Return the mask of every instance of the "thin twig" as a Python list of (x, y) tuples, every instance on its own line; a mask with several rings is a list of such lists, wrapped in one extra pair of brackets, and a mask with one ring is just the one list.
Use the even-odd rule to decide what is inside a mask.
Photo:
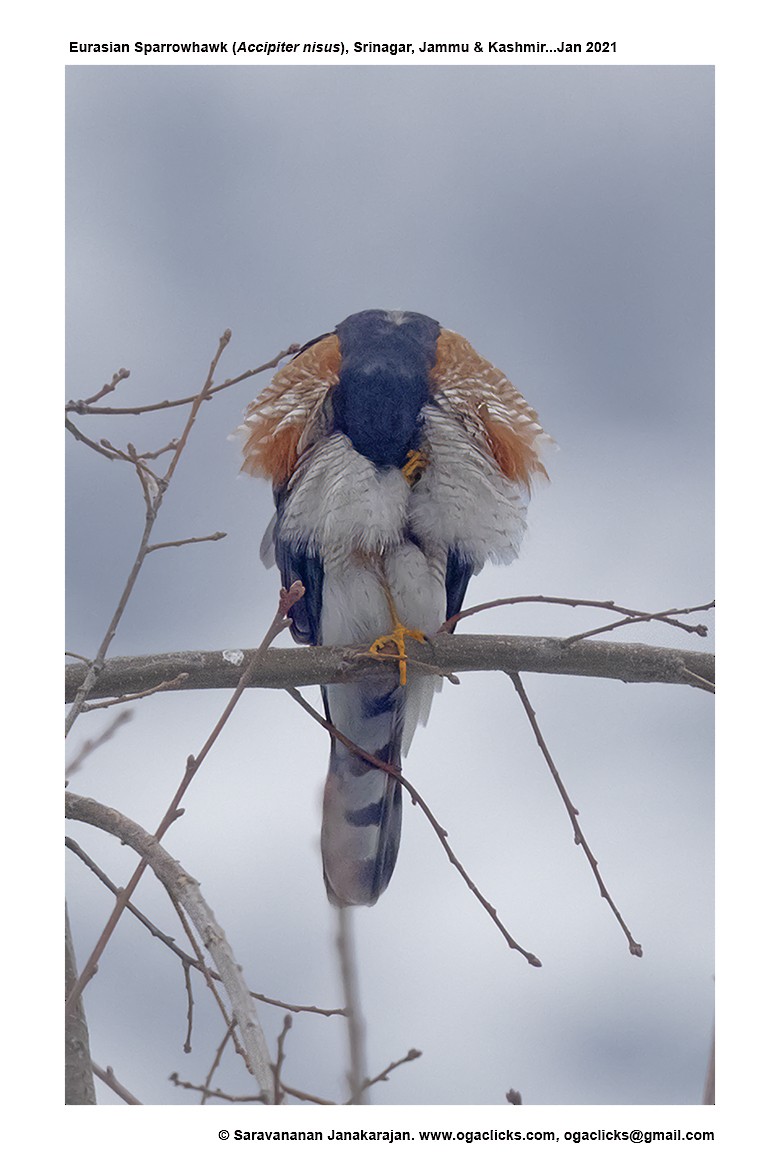
[[(176, 1072), (168, 1078), (178, 1087), (200, 1092), (204, 1099), (211, 1097), (238, 1103), (258, 1102), (257, 1096), (241, 1096), (230, 1094), (218, 1089), (210, 1089), (207, 1079), (206, 1085), (198, 1085), (181, 1080)], [(422, 1052), (412, 1049), (404, 1057), (391, 1063), (380, 1073), (364, 1082), (364, 1090), (380, 1082), (387, 1081), (391, 1072), (403, 1065), (421, 1057)], [(282, 1093), (303, 1101), (321, 1105), (336, 1105), (335, 1101), (312, 1095), (291, 1087), (280, 1080), (279, 1088)], [(358, 1103), (353, 1097), (344, 1104), (351, 1105)]]
[[(142, 474), (148, 479), (159, 482), (160, 477), (144, 462), (143, 456), (138, 455), (132, 444), (128, 442), (127, 451), (117, 447), (104, 437), (99, 444), (101, 451), (112, 459), (131, 464), (136, 469), (137, 473)], [(66, 427), (69, 421), (66, 417)]]
[(599, 872), (598, 864), (583, 834), (578, 820), (579, 812), (572, 803), (541, 732), (536, 716), (518, 673), (510, 673), (509, 677), (524, 707), (539, 747), (549, 768), (562, 799), (573, 828), (575, 844), (581, 846), (588, 860), (602, 896), (606, 900), (625, 935), (628, 941), (630, 954), (642, 958), (642, 947), (634, 939), (605, 885)]
[(219, 531), (207, 536), (194, 537), (151, 544), (147, 547), (147, 552), (150, 553), (161, 549), (179, 547), (186, 545), (198, 543), (219, 541), (226, 537), (227, 533)]
[(189, 966), (183, 964), (183, 972), (187, 1002), (187, 1029), (183, 1046), (183, 1051), (188, 1054), (192, 1051), (192, 1036), (194, 1025), (194, 993), (192, 985), (191, 970)]
[(123, 1100), (130, 1105), (140, 1105), (143, 1103), (136, 1097), (118, 1081), (111, 1066), (107, 1066), (105, 1070), (93, 1061), (91, 1063), (92, 1069), (95, 1075)]
[(91, 405), (114, 391), (119, 383), (130, 376), (130, 371), (124, 368), (120, 368), (113, 376), (111, 380), (102, 387), (101, 390), (82, 402), (81, 405), (86, 406)]
[(135, 460), (135, 466), (141, 480), (147, 507), (144, 526), (135, 558), (117, 606), (98, 650), (84, 678), (66, 718), (65, 731), (67, 735), (82, 709), (103, 667), (109, 647), (114, 637), (146, 557), (151, 534), (165, 495), (196, 419), (199, 409), (213, 384), (213, 377), (218, 362), (230, 340), (230, 330), (226, 330), (220, 339), (203, 386), (199, 394), (193, 398), (190, 412), (165, 475), (161, 478), (149, 471), (148, 473), (156, 483), (157, 488), (154, 499), (150, 498), (148, 487), (141, 470), (140, 462)]
[[(190, 396), (172, 400), (165, 400), (154, 404), (123, 407), (93, 407), (92, 403), (102, 396), (106, 390), (105, 386), (103, 391), (89, 399), (69, 401), (65, 408), (67, 412), (80, 414), (135, 415), (193, 404), (199, 396)], [(278, 365), (285, 358), (298, 352), (301, 346), (295, 342), (283, 350), (273, 358), (257, 367), (246, 371), (242, 374), (226, 380), (210, 389), (206, 397), (208, 401), (217, 393), (229, 387), (240, 383)], [(128, 371), (122, 371), (125, 377), (129, 376)]]
[(337, 1102), (294, 1088), (286, 1083), (282, 1082), (282, 1089), (286, 1095), (294, 1097), (299, 1100), (319, 1105), (328, 1106), (332, 1106), (337, 1104)]
[(715, 684), (711, 680), (707, 679), (683, 666), (684, 672), (692, 678), (698, 685), (714, 694), (716, 690)]
[(175, 1086), (201, 1094), (202, 1103), (209, 1098), (213, 1098), (228, 1101), (232, 1103), (262, 1103), (262, 1098), (257, 1095), (245, 1095), (241, 1096), (230, 1094), (222, 1090), (209, 1088), (206, 1084), (199, 1085), (180, 1079), (178, 1073), (174, 1072), (170, 1074), (169, 1079)]
[[(605, 609), (625, 615), (634, 621), (658, 620), (701, 636), (706, 636), (707, 630), (703, 625), (691, 626), (677, 621), (670, 615), (694, 613), (708, 610), (714, 607), (715, 601), (692, 607), (673, 609), (653, 614), (618, 605), (612, 601), (603, 601), (557, 597), (542, 595), (529, 595), (498, 599), (473, 606), (454, 615), (442, 624), (440, 632), (452, 631), (460, 621), (484, 611), (497, 607), (527, 603), (537, 603), (573, 607), (585, 607)], [(577, 635), (572, 641), (588, 635)]]
[[(194, 938), (181, 908), (176, 902), (172, 901), (186, 935), (197, 956), (196, 959), (183, 950), (132, 903), (128, 902), (127, 909), (151, 934), (165, 945), (180, 959), (183, 968), (188, 1005), (187, 1016), (188, 1027), (184, 1045), (185, 1052), (189, 1052), (193, 1020), (194, 1002), (191, 983), (191, 969), (196, 969), (206, 978), (209, 986), (213, 991), (213, 980), (221, 981), (221, 977), (207, 966), (203, 955)], [(65, 837), (65, 844), (116, 897), (121, 891), (73, 838)], [(215, 997), (224, 1017), (228, 1016), (216, 992)]]
[(177, 438), (173, 438), (166, 444), (157, 450), (138, 454), (137, 458), (144, 461), (157, 459), (163, 454), (175, 450), (178, 442)]
[[(219, 1089), (212, 1089), (204, 1085), (198, 1085), (180, 1079), (178, 1074), (174, 1072), (169, 1079), (175, 1086), (201, 1093), (204, 1098), (213, 1098), (230, 1102), (235, 1104), (250, 1103), (261, 1103), (261, 1099), (256, 1095), (239, 1095), (231, 1094)], [(307, 1093), (281, 1082), (281, 1088), (284, 1094), (309, 1103), (326, 1106), (334, 1106), (338, 1102)]]
[(207, 1075), (201, 1097), (201, 1104), (205, 1104), (207, 1099), (212, 1080), (216, 1073), (227, 1045), (231, 1038), (235, 1039), (236, 1020), (234, 1019), (228, 1027), (215, 1053), (214, 1059)]
[[(155, 500), (162, 500), (162, 480), (139, 459), (130, 457), (130, 461), (134, 468), (144, 499), (147, 519), (155, 513)], [(146, 555), (146, 549), (143, 554)]]
[[(65, 775), (66, 779), (73, 775), (83, 764), (86, 759), (96, 750), (111, 739), (121, 726), (128, 722), (132, 717), (132, 711), (123, 711), (114, 717), (100, 735), (92, 739), (86, 739), (69, 764), (65, 767)], [(116, 702), (112, 700), (102, 705), (108, 706), (110, 702)]]
[[(213, 980), (221, 981), (219, 973), (179, 947), (171, 936), (167, 935), (130, 901), (127, 905), (127, 910), (148, 930), (150, 934), (164, 945), (187, 967), (209, 975)], [(263, 1003), (296, 1014), (314, 1014), (326, 1017), (347, 1015), (344, 1007), (325, 1009), (312, 1005), (302, 1005), (280, 1000), (255, 991), (250, 991), (251, 997)], [(66, 847), (77, 856), (115, 897), (121, 892), (119, 888), (75, 840), (66, 836), (65, 841)]]
[[(414, 1049), (410, 1049), (408, 1053), (403, 1057), (391, 1063), (377, 1075), (365, 1081), (363, 1085), (363, 1091), (378, 1083), (389, 1080), (389, 1074), (402, 1065), (418, 1059), (423, 1055), (421, 1051)], [(355, 1099), (351, 1099), (345, 1103), (349, 1105), (358, 1103)]]
[[(198, 967), (198, 961), (179, 948), (171, 936), (167, 935), (158, 927), (139, 909), (132, 902), (128, 902), (127, 909), (151, 934), (169, 948), (185, 965)], [(65, 846), (80, 859), (84, 864), (110, 892), (117, 896), (120, 892), (119, 888), (97, 864), (91, 856), (72, 838), (65, 836)]]
[(114, 461), (118, 456), (110, 450), (106, 449), (104, 445), (96, 443), (80, 431), (70, 419), (65, 417), (65, 428), (73, 435), (75, 439), (109, 460)]
[(336, 1016), (345, 1016), (347, 1013), (346, 1008), (323, 1009), (312, 1005), (306, 1006), (304, 1005), (294, 1004), (267, 996), (256, 992), (252, 992), (253, 997), (266, 1004), (272, 1006), (289, 1011), (295, 1014), (302, 1013), (308, 1013), (320, 1015), (325, 1017)]
[(207, 948), (220, 974), (238, 1024), (246, 1056), (246, 1065), (267, 1102), (273, 1099), (273, 1082), (270, 1053), (241, 970), (223, 931), (201, 893), (199, 884), (162, 846), (159, 842), (128, 817), (89, 798), (71, 793), (66, 793), (66, 816), (92, 825), (116, 837), (133, 849), (154, 872), (172, 898), (182, 906)]
[(188, 678), (187, 672), (182, 672), (172, 679), (165, 680), (145, 690), (131, 694), (122, 695), (112, 699), (85, 703), (82, 708), (83, 713), (131, 702), (180, 687)]
[[(178, 917), (188, 941), (197, 958), (197, 967), (204, 976), (208, 987), (227, 1026), (236, 1018), (228, 1010), (224, 1003), (206, 963), (205, 958), (183, 909), (177, 900), (167, 891), (171, 898), (172, 906)], [(191, 981), (191, 966), (183, 963), (185, 983), (185, 989), (187, 993), (187, 1031), (183, 1048), (186, 1053), (191, 1052), (191, 1041), (194, 1018), (194, 998)], [(234, 1035), (235, 1049), (245, 1062), (249, 1065), (246, 1053)]]
[(661, 621), (690, 633), (694, 633), (702, 637), (706, 637), (708, 633), (708, 628), (702, 624), (694, 626), (675, 620), (673, 615), (712, 609), (714, 601), (701, 606), (686, 608), (672, 608), (653, 613), (638, 613), (599, 627), (570, 636), (564, 639), (564, 644), (568, 646), (587, 638), (633, 624), (651, 621)]
[(281, 1084), (281, 1071), (284, 1060), (284, 1044), (286, 1037), (292, 1026), (292, 1018), (289, 1014), (284, 1016), (282, 1029), (277, 1039), (277, 1059), (273, 1067), (274, 1077), (274, 1104), (283, 1104), (284, 1093)]
[(427, 804), (416, 789), (402, 774), (400, 770), (367, 752), (345, 736), (332, 724), (322, 716), (293, 688), (285, 688), (294, 700), (332, 736), (357, 755), (394, 778), (406, 789), (412, 799), (412, 803), (418, 805), (435, 832), (450, 861), (454, 866), (467, 886), (492, 919), (510, 948), (519, 951), (533, 967), (541, 967), (541, 961), (532, 953), (524, 949), (513, 937), (502, 923), (495, 908), (490, 904), (470, 877), (450, 846), (447, 837), (447, 832), (438, 822)]
[[(279, 607), (263, 640), (252, 656), (224, 710), (196, 757), (189, 757), (179, 786), (155, 833), (155, 839), (159, 841), (170, 826), (181, 814), (180, 804), (189, 786), (228, 720), (251, 678), (253, 671), (276, 636), (289, 625), (288, 611), (303, 595), (304, 590), (301, 582), (295, 582), (289, 590), (280, 590)], [(97, 970), (97, 964), (107, 944), (126, 905), (138, 884), (146, 867), (146, 859), (142, 858), (124, 890), (118, 896), (111, 915), (71, 994), (73, 998), (80, 994)]]

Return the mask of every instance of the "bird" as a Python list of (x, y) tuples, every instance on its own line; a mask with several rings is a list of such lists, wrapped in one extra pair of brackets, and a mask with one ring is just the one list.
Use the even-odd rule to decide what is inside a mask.
[[(248, 407), (238, 433), (243, 442), (243, 472), (272, 480), (275, 514), (260, 547), (264, 564), (278, 566), (285, 589), (300, 580), (306, 592), (290, 609), (291, 631), (296, 642), (313, 645), (369, 644), (371, 654), (396, 664), (357, 681), (323, 686), (324, 716), (343, 736), (379, 761), (399, 769), (417, 725), (426, 722), (440, 678), (408, 667), (408, 641), (424, 641), (461, 610), (469, 581), (489, 561), (506, 564), (519, 555), (532, 483), (547, 476), (541, 457), (546, 435), (532, 406), (501, 371), (479, 355), (466, 339), (425, 314), (411, 311), (369, 309), (355, 313), (302, 347)], [(395, 778), (333, 737), (324, 791), (321, 842), (324, 881), (329, 901), (337, 906), (373, 905), (388, 885), (396, 863), (401, 833), (402, 786)]]

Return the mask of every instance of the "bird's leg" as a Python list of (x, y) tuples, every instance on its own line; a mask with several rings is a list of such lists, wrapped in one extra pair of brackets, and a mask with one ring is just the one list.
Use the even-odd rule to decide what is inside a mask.
[[(373, 656), (379, 658), (393, 657), (398, 659), (399, 667), (400, 685), (405, 687), (407, 680), (407, 658), (405, 640), (408, 637), (421, 643), (426, 641), (426, 635), (420, 630), (411, 629), (404, 624), (399, 617), (388, 583), (382, 574), (382, 585), (386, 597), (393, 628), (391, 632), (378, 638), (372, 644), (368, 652)], [(395, 647), (396, 653), (387, 653), (387, 647)]]
[[(427, 639), (423, 631), (411, 629), (402, 622), (396, 608), (386, 577), (382, 571), (381, 582), (386, 598), (393, 627), (390, 633), (382, 636), (373, 642), (369, 652), (374, 656), (379, 658), (392, 656), (387, 653), (387, 648), (395, 647), (397, 653), (391, 655), (398, 658), (399, 666), (400, 685), (407, 685), (407, 657), (405, 639), (409, 637), (422, 643)], [(428, 455), (421, 449), (412, 449), (407, 452), (407, 459), (401, 470), (404, 477), (412, 488), (416, 484), (429, 462)]]
[(406, 462), (401, 469), (403, 476), (412, 487), (417, 483), (429, 462), (429, 457), (423, 450), (417, 449), (412, 449), (407, 452), (407, 458)]

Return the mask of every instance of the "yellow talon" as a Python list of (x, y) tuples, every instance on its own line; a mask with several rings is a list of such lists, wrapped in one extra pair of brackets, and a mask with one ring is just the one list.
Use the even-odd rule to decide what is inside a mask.
[[(393, 631), (375, 640), (370, 647), (369, 653), (378, 658), (397, 657), (399, 662), (400, 685), (405, 686), (407, 681), (407, 667), (408, 657), (406, 653), (405, 639), (409, 637), (421, 643), (426, 642), (426, 637), (421, 631), (411, 629), (396, 621)], [(385, 647), (395, 646), (397, 653), (389, 655), (385, 652)]]
[(427, 454), (420, 450), (413, 449), (407, 452), (407, 460), (401, 469), (404, 476), (410, 486), (414, 486), (427, 466), (429, 461)]

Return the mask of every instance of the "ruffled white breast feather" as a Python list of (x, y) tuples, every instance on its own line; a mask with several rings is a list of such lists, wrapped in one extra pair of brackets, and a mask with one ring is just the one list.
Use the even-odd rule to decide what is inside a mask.
[(529, 495), (525, 485), (505, 478), (475, 432), (469, 433), (458, 415), (431, 404), (423, 409), (423, 446), (429, 462), (416, 485), (412, 489), (399, 468), (379, 468), (357, 452), (344, 434), (337, 432), (314, 446), (299, 465), (288, 486), (288, 495), (278, 533), (280, 538), (328, 561), (348, 556), (351, 552), (382, 553), (398, 546), (409, 532), (428, 549), (456, 548), (479, 569), (489, 559), (503, 564), (517, 557), (524, 532)]
[(524, 484), (507, 479), (481, 444), (477, 433), (468, 434), (459, 416), (434, 406), (423, 408), (423, 426), (430, 462), (410, 498), (409, 521), (412, 529), (423, 541), (434, 540), (461, 552), (479, 569), (488, 559), (502, 563), (510, 562), (518, 555), (524, 531), (529, 494)]
[(347, 437), (338, 431), (316, 446), (303, 460), (290, 480), (279, 535), (283, 540), (320, 555), (325, 560), (352, 552), (379, 553), (396, 546), (402, 540), (410, 488), (399, 468), (379, 468), (356, 451)]

